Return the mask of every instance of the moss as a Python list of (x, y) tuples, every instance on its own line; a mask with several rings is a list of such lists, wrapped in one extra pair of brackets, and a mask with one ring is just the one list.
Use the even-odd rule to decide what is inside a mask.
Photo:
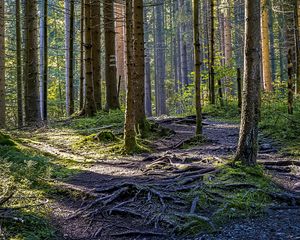
[(185, 141), (185, 142), (181, 147), (182, 149), (186, 149), (197, 146), (200, 146), (206, 143), (207, 143), (207, 139), (202, 135), (197, 135), (193, 137), (187, 141)]
[(0, 146), (15, 146), (16, 144), (9, 136), (4, 134), (0, 133)]
[(107, 143), (110, 142), (115, 142), (120, 140), (114, 135), (115, 134), (111, 131), (100, 131), (100, 132), (93, 136), (93, 139), (98, 141), (101, 142)]

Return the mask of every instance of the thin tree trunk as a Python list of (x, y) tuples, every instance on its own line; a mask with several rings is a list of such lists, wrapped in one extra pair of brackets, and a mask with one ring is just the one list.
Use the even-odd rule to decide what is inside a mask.
[(5, 5), (4, 0), (0, 0), (0, 128), (4, 128), (6, 124), (6, 113), (5, 94), (5, 15), (4, 11)]
[(146, 18), (147, 14), (146, 10), (144, 10), (145, 17), (146, 21), (144, 21), (144, 25), (145, 33), (144, 35), (146, 47), (145, 45), (145, 113), (147, 117), (151, 117), (152, 115), (152, 110), (151, 91), (151, 74), (150, 55), (150, 50), (149, 37), (149, 33), (150, 29), (149, 28), (149, 24)]
[(84, 105), (84, 0), (81, 0), (81, 10), (80, 29), (80, 78), (79, 95), (79, 109), (82, 110)]
[(295, 92), (296, 94), (300, 94), (300, 45), (299, 26), (299, 8), (300, 6), (297, 4), (299, 4), (299, 0), (294, 0), (294, 13), (295, 31), (295, 35), (296, 59), (296, 85)]
[(66, 110), (68, 116), (72, 115), (74, 112), (74, 95), (73, 78), (74, 56), (74, 51), (73, 53), (74, 45), (74, 0), (65, 0), (65, 8), (66, 38)]
[(88, 116), (92, 116), (95, 115), (96, 111), (96, 107), (94, 99), (93, 85), (92, 66), (92, 51), (91, 30), (91, 0), (85, 0), (84, 10), (85, 14), (85, 46), (85, 71), (86, 89), (86, 93), (84, 107), (84, 114)]
[(116, 69), (116, 64), (115, 41), (115, 32), (114, 19), (115, 21), (114, 12), (114, 3), (110, 0), (104, 0), (104, 19), (105, 41), (105, 68), (106, 90), (106, 110), (115, 109), (120, 108), (118, 96), (117, 82)]
[(101, 110), (102, 108), (101, 84), (101, 61), (100, 63), (101, 55), (101, 43), (100, 22), (100, 1), (93, 1), (92, 6), (91, 14), (92, 14), (91, 18), (92, 30), (92, 58), (93, 74), (94, 96), (96, 106), (97, 110)]
[(145, 56), (144, 47), (144, 26), (143, 19), (144, 21), (143, 12), (143, 0), (133, 0), (133, 19), (134, 17), (133, 26), (133, 31), (134, 39), (133, 46), (134, 52), (135, 72), (134, 76), (136, 83), (135, 85), (136, 89), (136, 97), (135, 101), (136, 101), (135, 107), (136, 113), (135, 112), (136, 122), (138, 128), (141, 132), (142, 135), (145, 130), (145, 123), (146, 119), (145, 112), (145, 76), (144, 78), (145, 70), (145, 59), (144, 54)]
[(268, 92), (272, 92), (272, 83), (271, 72), (270, 57), (269, 28), (268, 4), (268, 0), (261, 0), (261, 6), (262, 15), (261, 26), (262, 46), (262, 64), (263, 78), (264, 90)]
[(194, 12), (193, 17), (194, 15), (194, 49), (195, 69), (195, 95), (196, 115), (196, 134), (198, 135), (202, 134), (202, 116), (201, 99), (201, 95), (200, 91), (201, 81), (200, 70), (201, 66), (200, 57), (201, 44), (200, 46), (199, 17), (199, 0), (194, 0), (194, 6), (193, 8)]
[(293, 79), (294, 71), (293, 56), (292, 51), (290, 48), (288, 51), (288, 114), (293, 114), (293, 96), (294, 90), (293, 86), (294, 81)]
[(127, 89), (127, 94), (126, 111), (125, 116), (124, 137), (124, 141), (125, 141), (124, 145), (127, 152), (133, 152), (136, 147), (135, 119), (135, 93), (134, 95), (135, 89), (135, 80), (133, 76), (133, 48), (132, 39), (133, 32), (132, 13), (133, 15), (132, 9), (133, 5), (132, 4), (132, 0), (126, 0), (126, 36), (127, 58), (127, 82), (128, 80)]
[(21, 5), (20, 0), (16, 0), (16, 56), (17, 66), (16, 64), (17, 70), (16, 68), (17, 76), (17, 92), (18, 112), (18, 127), (22, 127), (23, 125), (23, 96), (22, 89), (23, 91), (22, 76), (22, 49), (21, 28)]
[(211, 28), (210, 35), (211, 33), (210, 40), (210, 68), (209, 73), (210, 77), (209, 90), (209, 99), (211, 104), (215, 104), (215, 75), (214, 71), (215, 59), (215, 51), (214, 46), (215, 48), (215, 42), (214, 40), (215, 36), (214, 31), (215, 33), (214, 24), (214, 10), (215, 6), (214, 1), (216, 0), (210, 0), (211, 2), (210, 1), (211, 20), (210, 25), (211, 23)]

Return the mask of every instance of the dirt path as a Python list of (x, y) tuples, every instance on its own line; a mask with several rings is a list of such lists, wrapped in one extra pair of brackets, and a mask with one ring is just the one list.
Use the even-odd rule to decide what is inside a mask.
[[(179, 196), (176, 192), (182, 192), (182, 196), (188, 196), (187, 191), (200, 188), (201, 180), (205, 175), (214, 174), (216, 170), (212, 163), (221, 162), (225, 159), (232, 159), (236, 147), (238, 135), (238, 125), (218, 122), (207, 119), (204, 122), (204, 136), (208, 141), (204, 144), (186, 149), (178, 147), (194, 135), (193, 118), (184, 119), (169, 119), (158, 121), (162, 126), (172, 129), (176, 133), (171, 136), (154, 142), (153, 146), (157, 151), (153, 154), (143, 154), (131, 157), (106, 158), (92, 151), (71, 150), (70, 146), (78, 140), (75, 135), (67, 140), (58, 141), (55, 137), (59, 133), (53, 132), (49, 134), (41, 132), (39, 141), (28, 142), (28, 146), (80, 162), (92, 161), (91, 165), (83, 171), (68, 180), (67, 187), (71, 190), (84, 192), (87, 198), (63, 197), (53, 207), (53, 220), (62, 233), (60, 239), (78, 240), (83, 239), (179, 239), (170, 229), (176, 229), (174, 218), (184, 221), (186, 214), (191, 214), (191, 202)], [(241, 221), (224, 228), (219, 235), (202, 235), (194, 239), (300, 239), (300, 209), (290, 209), (288, 210), (276, 210), (270, 211), (268, 216), (262, 219)], [(280, 184), (287, 188), (295, 190), (300, 177), (298, 166), (275, 166), (269, 163), (267, 166)], [(277, 152), (277, 146), (269, 140), (262, 138), (259, 157), (260, 161), (284, 162), (292, 160)], [(72, 136), (72, 132), (62, 132), (67, 136)], [(209, 224), (209, 220), (203, 219), (205, 221)]]

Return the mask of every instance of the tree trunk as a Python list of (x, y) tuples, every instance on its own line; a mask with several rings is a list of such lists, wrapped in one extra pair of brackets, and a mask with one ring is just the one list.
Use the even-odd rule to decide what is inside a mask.
[(27, 103), (25, 120), (27, 125), (33, 125), (35, 126), (40, 124), (41, 120), (40, 107), (39, 88), (38, 53), (38, 39), (37, 28), (38, 30), (37, 18), (38, 14), (37, 9), (37, 0), (25, 0), (25, 13), (26, 37), (26, 44), (25, 48), (26, 54), (26, 58), (25, 62), (26, 68), (26, 77), (25, 75), (26, 82), (25, 105)]
[(259, 109), (260, 76), (260, 42), (261, 38), (260, 37), (260, 0), (245, 0), (245, 10), (246, 14), (245, 19), (245, 40), (244, 57), (245, 55), (244, 64), (245, 62), (244, 71), (244, 80), (243, 89), (242, 104), (241, 121), (239, 141), (235, 160), (240, 161), (246, 165), (256, 165), (258, 146), (258, 131)]
[(92, 116), (95, 115), (96, 111), (96, 107), (94, 99), (93, 83), (92, 68), (92, 51), (91, 30), (91, 0), (85, 0), (84, 10), (85, 14), (85, 67), (85, 73), (86, 87), (86, 91), (84, 107), (84, 114), (88, 116)]
[(296, 85), (295, 92), (296, 94), (300, 94), (300, 45), (299, 26), (299, 0), (294, 0), (294, 13), (295, 31), (296, 55)]
[(194, 14), (193, 13), (194, 21), (194, 49), (195, 69), (195, 95), (196, 115), (196, 134), (198, 135), (202, 134), (202, 116), (201, 99), (201, 95), (200, 90), (201, 82), (200, 69), (201, 65), (200, 58), (200, 46), (201, 48), (200, 41), (200, 35), (199, 28), (200, 30), (199, 23), (199, 0), (194, 0), (194, 8), (193, 6)]
[(79, 99), (79, 109), (82, 110), (84, 105), (84, 74), (85, 76), (84, 69), (84, 0), (81, 0), (81, 10), (80, 29), (80, 74)]
[(106, 110), (115, 109), (120, 108), (119, 104), (117, 84), (116, 67), (115, 39), (115, 30), (114, 23), (115, 19), (114, 14), (114, 3), (110, 0), (104, 0), (104, 19), (105, 41), (105, 68), (106, 90)]
[(294, 90), (293, 86), (294, 81), (293, 80), (294, 70), (294, 66), (292, 58), (293, 58), (292, 50), (290, 48), (288, 51), (288, 114), (293, 114), (293, 96)]
[(211, 16), (210, 25), (211, 23), (210, 40), (210, 61), (209, 74), (210, 76), (209, 81), (210, 79), (209, 86), (209, 99), (211, 104), (215, 104), (215, 75), (214, 71), (215, 59), (215, 51), (214, 46), (215, 48), (215, 42), (214, 40), (215, 36), (214, 31), (215, 33), (214, 24), (214, 1), (216, 0), (210, 0), (211, 2), (210, 6)]
[(41, 31), (40, 37), (41, 41), (40, 52), (40, 78), (41, 76), (40, 85), (40, 100), (41, 116), (43, 121), (47, 123), (48, 115), (47, 107), (48, 97), (48, 36), (47, 32), (48, 14), (48, 0), (46, 0), (42, 2), (42, 7), (41, 12), (42, 12), (40, 25), (41, 25)]
[(65, 27), (66, 35), (65, 43), (66, 45), (66, 108), (67, 116), (71, 116), (74, 112), (74, 95), (73, 78), (74, 56), (74, 51), (73, 53), (74, 45), (74, 0), (65, 0), (65, 17), (66, 29)]
[(20, 0), (16, 0), (16, 58), (17, 66), (16, 64), (17, 80), (17, 93), (18, 113), (18, 127), (22, 127), (23, 125), (23, 95), (22, 90), (23, 92), (22, 75), (22, 48), (21, 27), (21, 5)]
[[(149, 24), (146, 18), (146, 17), (145, 18), (146, 20), (144, 23), (145, 35), (144, 35), (146, 47), (145, 45), (145, 113), (147, 117), (151, 117), (152, 115), (152, 107), (151, 88), (151, 67), (150, 62), (151, 58), (150, 53), (149, 34), (150, 29), (149, 28)], [(147, 17), (147, 14), (146, 10), (144, 10), (144, 13)]]
[(155, 65), (156, 71), (156, 77), (157, 99), (157, 115), (162, 115), (167, 113), (166, 105), (165, 84), (165, 74), (166, 76), (165, 69), (165, 42), (164, 25), (163, 27), (164, 19), (164, 9), (163, 0), (158, 0), (156, 1), (155, 12), (155, 31), (156, 53), (156, 67)]
[(269, 26), (270, 44), (270, 49), (271, 65), (272, 81), (273, 83), (276, 79), (276, 58), (275, 49), (274, 28), (274, 20), (272, 7), (271, 2), (271, 0), (268, 0), (269, 8)]
[(101, 110), (102, 108), (101, 84), (101, 61), (100, 63), (101, 55), (101, 43), (100, 22), (100, 1), (93, 1), (92, 4), (91, 18), (92, 32), (92, 57), (93, 75), (94, 97), (97, 110)]
[(143, 0), (133, 0), (133, 19), (134, 17), (133, 26), (133, 31), (134, 39), (133, 43), (135, 68), (134, 69), (134, 76), (136, 83), (135, 85), (136, 89), (136, 97), (135, 101), (136, 101), (135, 107), (136, 113), (135, 112), (136, 122), (138, 128), (141, 132), (142, 135), (145, 130), (145, 123), (146, 119), (145, 112), (145, 75), (144, 77), (145, 71), (145, 61), (144, 54), (145, 56), (144, 47), (144, 26), (143, 19), (144, 21), (143, 12)]
[(4, 0), (0, 0), (0, 128), (4, 128), (6, 124), (6, 113), (5, 94), (5, 14), (4, 12), (5, 4)]
[(133, 36), (132, 9), (133, 5), (132, 4), (132, 0), (126, 0), (126, 36), (127, 58), (127, 96), (126, 109), (125, 118), (124, 135), (124, 139), (125, 143), (124, 144), (126, 152), (133, 152), (136, 147), (135, 119), (135, 84), (135, 80), (133, 76), (133, 46), (132, 41), (133, 39), (132, 34)]
[(268, 92), (272, 92), (272, 85), (271, 70), (270, 59), (269, 30), (269, 23), (268, 8), (269, 8), (268, 4), (268, 0), (261, 0), (261, 18), (262, 16), (261, 23), (261, 32), (262, 40), (261, 38), (262, 44), (262, 64), (263, 78), (264, 90)]

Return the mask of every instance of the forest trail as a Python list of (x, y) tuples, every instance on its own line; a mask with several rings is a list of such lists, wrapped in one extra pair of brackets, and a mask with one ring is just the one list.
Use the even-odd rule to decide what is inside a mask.
[[(204, 119), (204, 130), (205, 142), (188, 142), (194, 137), (194, 117), (172, 118), (157, 120), (160, 125), (173, 130), (173, 135), (157, 140), (152, 145), (156, 152), (149, 154), (143, 154), (132, 156), (116, 156), (112, 158), (107, 158), (93, 150), (71, 148), (78, 140), (77, 133), (67, 130), (52, 130), (44, 129), (34, 133), (35, 139), (30, 141), (26, 141), (28, 146), (49, 154), (68, 159), (80, 163), (87, 163), (82, 171), (69, 179), (66, 183), (57, 183), (61, 187), (76, 194), (62, 197), (53, 204), (52, 216), (54, 224), (60, 229), (62, 238), (72, 240), (79, 239), (186, 239), (257, 239), (256, 236), (261, 236), (261, 239), (299, 239), (300, 235), (300, 212), (299, 208), (270, 210), (269, 215), (262, 219), (252, 219), (229, 225), (218, 236), (208, 235), (191, 238), (178, 237), (175, 219), (184, 223), (187, 218), (191, 216), (196, 217), (213, 228), (209, 218), (209, 214), (204, 211), (197, 215), (194, 206), (197, 199), (189, 195), (189, 190), (200, 190), (203, 185), (202, 180), (206, 178), (212, 178), (219, 172), (215, 164), (225, 164), (227, 160), (232, 159), (236, 148), (239, 130), (237, 124), (220, 122), (209, 119)], [(260, 144), (259, 161), (264, 164), (273, 176), (275, 181), (292, 190), (300, 182), (299, 166), (292, 165), (293, 159), (278, 152), (278, 146), (271, 141), (260, 136)], [(30, 136), (24, 134), (24, 142)]]

